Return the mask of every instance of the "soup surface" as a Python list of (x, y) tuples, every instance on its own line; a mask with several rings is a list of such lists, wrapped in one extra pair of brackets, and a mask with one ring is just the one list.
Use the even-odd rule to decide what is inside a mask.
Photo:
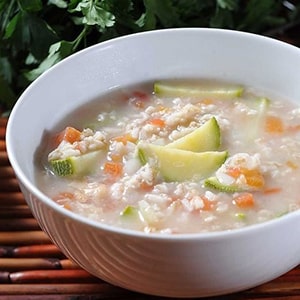
[(37, 179), (43, 191), (61, 206), (86, 217), (107, 224), (147, 232), (170, 234), (231, 230), (277, 218), (300, 208), (300, 199), (298, 195), (300, 175), (300, 108), (291, 102), (273, 97), (255, 89), (217, 82), (189, 81), (157, 82), (118, 90), (70, 114), (59, 129), (43, 142), (44, 155), (39, 161), (43, 168), (37, 172)]

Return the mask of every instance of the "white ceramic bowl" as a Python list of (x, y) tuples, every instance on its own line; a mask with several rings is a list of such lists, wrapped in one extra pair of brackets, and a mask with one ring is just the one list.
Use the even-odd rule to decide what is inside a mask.
[(170, 235), (147, 234), (111, 227), (86, 219), (60, 207), (40, 191), (34, 180), (34, 154), (41, 141), (44, 132), (50, 130), (70, 111), (118, 86), (124, 86), (143, 81), (168, 78), (199, 77), (222, 79), (269, 90), (300, 102), (300, 49), (279, 41), (256, 35), (232, 31), (213, 29), (171, 29), (137, 34), (111, 40), (86, 49), (66, 59), (38, 78), (22, 95), (12, 111), (7, 128), (7, 147), (9, 158), (29, 206), (42, 228), (65, 254), (91, 273), (117, 286), (149, 294), (177, 297), (198, 297), (224, 294), (247, 289), (271, 280), (286, 272), (300, 263), (300, 212), (295, 212), (273, 221), (229, 232), (219, 232), (206, 234)]

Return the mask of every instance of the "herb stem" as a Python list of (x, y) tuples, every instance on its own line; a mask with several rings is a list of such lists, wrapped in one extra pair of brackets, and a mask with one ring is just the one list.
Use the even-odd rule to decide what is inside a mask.
[(4, 36), (5, 29), (9, 22), (10, 17), (11, 19), (11, 15), (15, 2), (17, 1), (15, 0), (11, 0), (7, 10), (7, 12), (4, 17), (4, 19), (2, 25), (0, 37), (2, 38), (3, 34)]
[(82, 40), (85, 36), (88, 29), (88, 27), (86, 24), (83, 29), (80, 33), (76, 38), (73, 43), (74, 43), (73, 50), (75, 52)]

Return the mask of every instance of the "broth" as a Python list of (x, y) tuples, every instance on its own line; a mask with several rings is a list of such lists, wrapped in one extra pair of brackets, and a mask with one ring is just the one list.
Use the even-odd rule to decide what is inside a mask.
[[(36, 178), (41, 189), (58, 204), (85, 217), (110, 225), (142, 231), (166, 234), (205, 232), (229, 230), (267, 221), (298, 209), (300, 205), (298, 190), (300, 175), (300, 108), (293, 103), (265, 93), (251, 88), (219, 82), (189, 80), (161, 82), (146, 84), (121, 89), (106, 95), (86, 106), (83, 113), (78, 110), (66, 118), (45, 142), (46, 150), (38, 162), (44, 167), (39, 169)], [(67, 125), (69, 130), (61, 132)]]

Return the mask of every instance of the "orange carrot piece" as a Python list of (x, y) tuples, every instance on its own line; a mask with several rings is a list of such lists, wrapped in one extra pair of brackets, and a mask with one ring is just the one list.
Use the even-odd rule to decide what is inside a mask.
[(69, 202), (69, 200), (74, 200), (75, 198), (74, 194), (69, 192), (64, 192), (60, 193), (54, 197), (53, 196), (53, 200), (57, 202), (58, 204), (62, 205), (65, 209), (70, 210), (71, 210), (71, 206)]
[(227, 168), (226, 170), (226, 174), (234, 178), (238, 178), (241, 174), (241, 170), (238, 168), (230, 167), (232, 168)]
[(267, 195), (270, 194), (272, 194), (277, 193), (281, 191), (281, 188), (275, 187), (273, 188), (269, 188), (264, 190), (263, 193)]
[(209, 105), (213, 103), (213, 100), (208, 98), (203, 100), (202, 101), (201, 103), (205, 105)]
[(148, 121), (148, 123), (152, 125), (160, 127), (164, 127), (165, 125), (165, 121), (161, 119), (157, 118), (155, 118)]
[(291, 132), (296, 132), (300, 130), (300, 125), (299, 124), (294, 126), (290, 126), (286, 129)]
[(204, 207), (201, 209), (204, 211), (209, 211), (213, 209), (213, 204), (209, 199), (204, 196), (201, 197), (201, 198), (204, 204)]
[(228, 168), (225, 173), (234, 178), (238, 178), (240, 175), (244, 175), (246, 180), (246, 183), (250, 186), (258, 188), (262, 188), (264, 185), (264, 180), (263, 176), (260, 172), (259, 170), (251, 170), (244, 168), (239, 168), (231, 167), (233, 168)]
[(81, 132), (78, 130), (72, 127), (66, 127), (62, 132), (58, 134), (56, 141), (59, 144), (62, 140), (66, 141), (70, 143), (73, 143), (80, 140), (81, 136)]
[(123, 170), (122, 165), (121, 163), (115, 162), (106, 162), (104, 165), (104, 171), (105, 173), (113, 176), (116, 177), (120, 176)]
[(125, 146), (126, 145), (128, 141), (129, 142), (135, 143), (136, 142), (136, 138), (132, 137), (130, 134), (126, 134), (124, 135), (115, 137), (112, 139), (118, 142), (122, 142)]
[(134, 90), (133, 95), (135, 98), (140, 98), (138, 99), (144, 100), (144, 101), (149, 99), (149, 95), (147, 93), (140, 91), (135, 91)]
[(69, 203), (65, 203), (63, 206), (64, 208), (71, 211), (72, 210), (70, 204)]
[(275, 134), (279, 134), (283, 132), (284, 130), (283, 122), (282, 122), (281, 118), (273, 116), (269, 116), (266, 118), (265, 129), (268, 133)]
[(265, 183), (263, 175), (257, 170), (250, 170), (245, 169), (242, 173), (245, 175), (246, 181), (248, 185), (254, 187), (258, 188), (262, 188), (263, 187)]
[(67, 199), (72, 199), (70, 200), (74, 199), (74, 194), (69, 192), (61, 192), (63, 193), (59, 193), (57, 196), (53, 197), (53, 200), (58, 201), (56, 200)]
[(150, 98), (148, 94), (144, 92), (140, 91), (134, 91), (132, 94), (131, 100), (130, 101), (135, 107), (139, 109), (143, 109), (145, 107), (145, 103)]
[(114, 162), (121, 162), (123, 157), (122, 155), (116, 154), (111, 154), (110, 157), (111, 161)]
[(153, 185), (150, 184), (150, 186), (148, 183), (144, 182), (143, 181), (140, 185), (141, 190), (146, 191), (151, 191), (153, 189)]
[(291, 161), (287, 161), (286, 163), (288, 167), (291, 167), (289, 168), (296, 170), (294, 169), (298, 169), (298, 166), (294, 163)]
[(239, 208), (243, 208), (247, 209), (248, 208), (252, 208), (255, 204), (255, 203), (254, 199), (253, 194), (249, 193), (242, 193), (235, 197), (234, 198), (233, 200), (235, 205), (239, 207)]
[(166, 111), (169, 109), (165, 106), (161, 105), (160, 104), (157, 108), (157, 110), (161, 112)]

